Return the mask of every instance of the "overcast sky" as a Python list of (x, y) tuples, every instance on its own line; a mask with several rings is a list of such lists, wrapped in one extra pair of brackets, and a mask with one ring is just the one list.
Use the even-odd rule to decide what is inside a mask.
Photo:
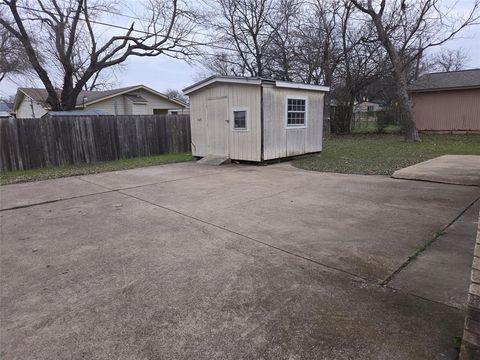
[[(123, 70), (118, 74), (117, 79), (116, 87), (120, 87), (132, 85), (141, 84), (151, 87), (159, 91), (163, 91), (171, 88), (180, 90), (198, 80), (202, 70), (198, 65), (192, 64), (160, 55), (154, 58), (130, 58), (127, 62)], [(454, 49), (457, 48), (462, 48), (468, 51), (469, 57), (469, 62), (466, 68), (480, 68), (480, 25), (475, 25), (464, 30), (457, 38), (442, 46)], [(35, 84), (18, 81), (16, 82), (5, 80), (0, 83), (0, 96), (3, 97), (10, 95), (14, 95), (18, 86), (31, 86)], [(460, 0), (457, 6), (457, 10), (466, 9), (472, 4), (473, 0)], [(440, 51), (441, 47), (434, 49), (434, 51)], [(42, 84), (36, 84), (38, 87)]]

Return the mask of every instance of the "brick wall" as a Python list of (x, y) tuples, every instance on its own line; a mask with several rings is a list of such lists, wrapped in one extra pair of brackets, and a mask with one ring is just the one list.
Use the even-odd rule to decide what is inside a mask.
[(465, 321), (460, 360), (476, 360), (480, 359), (480, 221), (479, 219), (478, 227), (471, 277), (471, 284), (469, 290)]

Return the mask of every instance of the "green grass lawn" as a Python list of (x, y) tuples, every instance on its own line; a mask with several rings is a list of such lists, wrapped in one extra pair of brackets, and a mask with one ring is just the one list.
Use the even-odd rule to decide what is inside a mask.
[(50, 179), (72, 176), (91, 174), (111, 171), (120, 170), (178, 162), (192, 161), (191, 153), (168, 153), (154, 156), (132, 158), (110, 161), (91, 163), (85, 163), (74, 165), (69, 165), (52, 167), (40, 168), (25, 170), (0, 172), (0, 184), (4, 185), (9, 184)]
[[(354, 134), (373, 134), (377, 133), (378, 130), (377, 125), (375, 122), (362, 122), (358, 124), (357, 124), (353, 127), (352, 132)], [(398, 125), (387, 125), (383, 131), (386, 134), (396, 134), (400, 133), (400, 126)]]
[(321, 154), (306, 157), (293, 161), (293, 165), (302, 169), (318, 171), (359, 174), (373, 174), (390, 175), (396, 170), (439, 156), (447, 154), (472, 155), (480, 155), (480, 134), (458, 135), (421, 135), (422, 141), (417, 143), (405, 142), (400, 135), (371, 135), (354, 135), (336, 136), (325, 140), (324, 149)]

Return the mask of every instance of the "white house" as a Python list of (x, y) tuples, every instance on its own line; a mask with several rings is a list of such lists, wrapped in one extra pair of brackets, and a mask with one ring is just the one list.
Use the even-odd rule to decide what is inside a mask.
[(190, 114), (192, 141), (192, 154), (197, 157), (204, 157), (208, 155), (227, 157), (231, 159), (260, 162), (266, 160), (281, 158), (322, 151), (323, 115), (324, 95), (330, 88), (323, 86), (247, 77), (213, 76), (188, 87), (182, 91), (190, 97)]
[(375, 112), (383, 110), (383, 106), (380, 103), (371, 101), (365, 101), (357, 103), (354, 106), (354, 113), (362, 113)]
[[(77, 99), (76, 109), (81, 109), (98, 110), (105, 114), (118, 115), (130, 115), (171, 114), (188, 112), (188, 105), (182, 101), (168, 96), (143, 85), (136, 85), (123, 88), (103, 91), (82, 91)], [(48, 95), (46, 89), (36, 88), (18, 88), (14, 103), (13, 110), (17, 118), (39, 118), (46, 114), (50, 109), (46, 101)]]

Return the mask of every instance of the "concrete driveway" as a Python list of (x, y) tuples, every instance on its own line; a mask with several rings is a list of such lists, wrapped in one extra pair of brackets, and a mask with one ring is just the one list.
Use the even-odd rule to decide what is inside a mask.
[(318, 173), (296, 169), (288, 165), (211, 167), (185, 163), (1, 187), (1, 359), (455, 359), (454, 337), (462, 335), (464, 310), (478, 216), (480, 188), (382, 177)]
[(444, 155), (396, 171), (391, 177), (402, 179), (419, 180), (453, 184), (480, 186), (480, 156), (476, 155)]

